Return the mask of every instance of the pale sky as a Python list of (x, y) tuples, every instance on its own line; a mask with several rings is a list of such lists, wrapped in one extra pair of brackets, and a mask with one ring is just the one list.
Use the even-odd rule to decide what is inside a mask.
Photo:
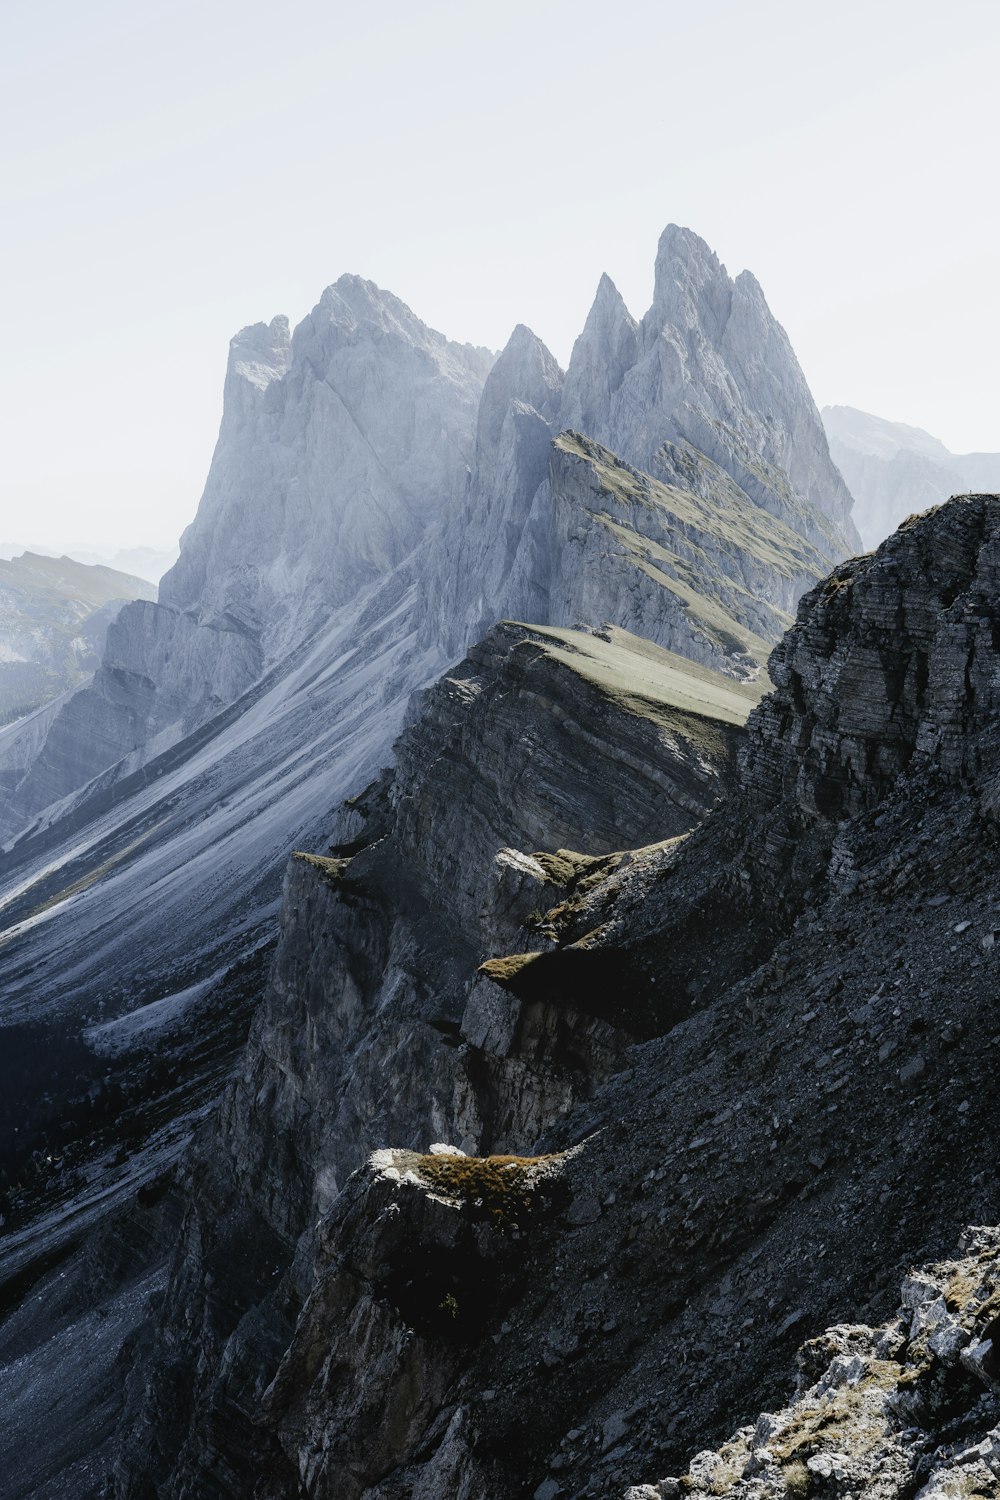
[(448, 336), (500, 348), (517, 321), (529, 323), (564, 364), (604, 269), (638, 315), (648, 306), (657, 235), (672, 220), (706, 237), (732, 272), (752, 268), (792, 340), (819, 403), (845, 403), (927, 428), (955, 450), (1000, 450), (1000, 321), (997, 72), (1000, 61), (1000, 7), (992, 0), (846, 0), (818, 5), (805, 0), (502, 0), (382, 0), (364, 5), (327, 0), (0, 0), (0, 269), (5, 294), (0, 539), (111, 546), (172, 541), (195, 512), (217, 432), (228, 339), (243, 325), (284, 312), (296, 323), (341, 272), (357, 272), (390, 289)]

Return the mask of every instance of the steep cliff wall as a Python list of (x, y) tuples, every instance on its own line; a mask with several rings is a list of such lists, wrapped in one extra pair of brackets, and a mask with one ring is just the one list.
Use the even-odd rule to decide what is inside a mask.
[[(350, 816), (365, 827), (331, 855), (293, 861), (286, 888), (283, 938), (268, 1000), (256, 1022), (242, 1077), (225, 1098), (221, 1143), (209, 1143), (193, 1169), (189, 1215), (159, 1339), (163, 1362), (187, 1361), (183, 1380), (138, 1368), (121, 1455), (120, 1493), (192, 1494), (221, 1468), (234, 1474), (226, 1493), (238, 1494), (250, 1465), (290, 1482), (281, 1450), (255, 1422), (257, 1405), (310, 1286), (315, 1249), (310, 1230), (375, 1144), (389, 1138), (412, 1144), (445, 1132), (473, 1148), (513, 1148), (565, 1113), (619, 1065), (627, 1033), (584, 1011), (513, 999), (475, 967), (501, 943), (545, 948), (552, 938), (539, 930), (540, 909), (587, 887), (620, 862), (611, 852), (629, 842), (681, 834), (718, 798), (729, 776), (741, 724), (756, 694), (619, 632), (609, 641), (586, 635), (503, 626), (428, 694), (399, 744), (395, 777), (374, 786)], [(208, 1307), (196, 1289), (208, 1274), (229, 1285), (228, 1261), (239, 1266), (239, 1287)]]
[[(244, 1081), (229, 1096), (222, 1136), (197, 1166), (160, 1347), (208, 1349), (191, 1412), (176, 1394), (138, 1367), (118, 1493), (197, 1493), (198, 1474), (229, 1475), (218, 1492), (238, 1494), (240, 1465), (256, 1464), (267, 1494), (399, 1500), (402, 1496), (611, 1496), (684, 1468), (692, 1451), (718, 1441), (788, 1387), (794, 1343), (833, 1320), (890, 1317), (901, 1267), (947, 1253), (964, 1223), (1000, 1220), (996, 1181), (983, 1167), (997, 1130), (994, 943), (1000, 892), (995, 874), (997, 742), (995, 610), (1000, 498), (973, 496), (921, 519), (808, 595), (772, 666), (777, 689), (752, 716), (737, 791), (690, 837), (612, 861), (533, 875), (539, 897), (554, 874), (562, 884), (549, 910), (495, 928), (525, 935), (467, 989), (476, 948), (433, 947), (448, 915), (427, 909), (424, 870), (396, 857), (389, 810), (371, 807), (376, 843), (326, 868), (302, 868), (291, 883), (284, 948)], [(788, 1454), (797, 1484), (839, 1483), (818, 1391), (803, 1399), (807, 1441)], [(725, 1484), (743, 1443), (750, 1485), (774, 1476), (744, 1434), (716, 1460), (699, 1459), (688, 1483)], [(395, 1119), (395, 1147), (344, 1183), (343, 1173)], [(424, 1155), (442, 1137), (453, 1150), (514, 1152), (530, 1161)], [(451, 786), (451, 740), (439, 732), (428, 774)], [(285, 1276), (296, 1226), (321, 1217)], [(966, 1428), (977, 1440), (989, 1414), (970, 1403)], [(456, 891), (454, 909), (475, 910), (479, 893)], [(249, 1232), (248, 1202), (263, 1204), (263, 1227)], [(346, 1093), (330, 1073), (351, 1055)], [(845, 1356), (882, 1357), (856, 1340)], [(879, 1396), (870, 1379), (862, 1390), (875, 1415)], [(441, 1011), (448, 989), (466, 1008)]]

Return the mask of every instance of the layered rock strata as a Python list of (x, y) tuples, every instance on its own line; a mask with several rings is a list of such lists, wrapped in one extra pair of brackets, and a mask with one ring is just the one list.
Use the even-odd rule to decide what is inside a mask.
[[(756, 694), (639, 641), (503, 626), (428, 694), (398, 746), (396, 775), (377, 785), (347, 813), (344, 842), (330, 854), (293, 861), (285, 896), (285, 937), (241, 1077), (224, 1102), (225, 1152), (209, 1146), (193, 1168), (191, 1210), (159, 1343), (164, 1358), (192, 1359), (199, 1373), (183, 1396), (161, 1373), (143, 1393), (144, 1370), (137, 1370), (122, 1461), (121, 1494), (192, 1492), (219, 1461), (243, 1475), (250, 1463), (284, 1473), (282, 1456), (256, 1422), (257, 1402), (309, 1291), (316, 1250), (311, 1227), (336, 1205), (346, 1180), (381, 1138), (413, 1143), (446, 1132), (468, 1150), (509, 1151), (566, 1112), (619, 1066), (629, 1033), (572, 1006), (515, 1000), (476, 966), (500, 943), (546, 948), (539, 908), (590, 887), (621, 860), (609, 852), (640, 836), (684, 832), (719, 797), (729, 777), (741, 722)], [(188, 1301), (205, 1274), (224, 1278), (227, 1259), (239, 1265), (239, 1291), (192, 1326)], [(329, 1485), (349, 1493), (342, 1470), (320, 1467)], [(218, 1412), (227, 1411), (226, 1459), (219, 1459)], [(153, 1453), (140, 1478), (127, 1453)], [(585, 845), (584, 853), (554, 850), (561, 841)], [(282, 1384), (299, 1379), (291, 1363)]]

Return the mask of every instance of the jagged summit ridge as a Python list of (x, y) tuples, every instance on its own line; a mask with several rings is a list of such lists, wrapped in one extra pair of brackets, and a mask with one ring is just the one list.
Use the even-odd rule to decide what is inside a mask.
[[(859, 540), (850, 520), (851, 497), (831, 460), (819, 415), (784, 330), (773, 317), (755, 277), (745, 271), (733, 281), (709, 246), (691, 231), (670, 224), (658, 242), (653, 303), (638, 326), (601, 285), (589, 336), (578, 341), (567, 372), (564, 402), (566, 418), (589, 415), (589, 422), (568, 420), (630, 462), (662, 478), (656, 459), (664, 442), (688, 441), (721, 466), (755, 502), (786, 520), (824, 547), (831, 560), (856, 547)], [(636, 327), (635, 351), (602, 412), (595, 404), (592, 390), (595, 364), (614, 369), (630, 349), (631, 325)]]
[(491, 354), (451, 342), (422, 323), (400, 299), (357, 276), (345, 276), (332, 285), (289, 338), (284, 319), (246, 331), (234, 341), (219, 439), (196, 520), (184, 535), (180, 559), (163, 583), (162, 600), (210, 618), (237, 603), (262, 635), (266, 654), (272, 657), (311, 629), (317, 610), (352, 599), (361, 587), (394, 568), (415, 545), (429, 521), (455, 500), (472, 458), (470, 437)]
[[(273, 381), (282, 378), (289, 368), (291, 353), (291, 334), (287, 317), (278, 314), (270, 324), (258, 323), (243, 328), (231, 341), (226, 385), (231, 381), (234, 389), (238, 389), (238, 382), (245, 382), (262, 391)], [(227, 399), (232, 398), (227, 391)]]

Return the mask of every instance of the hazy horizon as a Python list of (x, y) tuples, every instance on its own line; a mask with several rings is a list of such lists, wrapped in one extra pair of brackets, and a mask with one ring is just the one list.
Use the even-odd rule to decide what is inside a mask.
[(667, 221), (685, 223), (708, 241), (732, 273), (752, 269), (793, 343), (818, 404), (849, 405), (929, 431), (954, 451), (1000, 451), (1000, 419), (990, 350), (1000, 314), (992, 251), (1000, 213), (987, 189), (993, 166), (992, 80), (1000, 23), (991, 5), (958, 0), (944, 32), (937, 14), (899, 3), (847, 4), (821, 17), (781, 0), (746, 9), (729, 1), (697, 9), (629, 0), (614, 9), (554, 0), (542, 10), (517, 0), (498, 14), (440, 1), (417, 9), (389, 0), (376, 15), (300, 0), (282, 9), (222, 0), (207, 13), (187, 0), (163, 12), (102, 0), (83, 12), (62, 0), (41, 7), (17, 1), (5, 8), (3, 198), (8, 229), (0, 254), (10, 301), (2, 401), (7, 417), (0, 539), (103, 550), (174, 542), (196, 510), (219, 424), (227, 342), (240, 327), (284, 312), (297, 324), (340, 273), (357, 272), (391, 290), (449, 338), (501, 348), (516, 322), (527, 322), (564, 364), (605, 270), (637, 315), (648, 306), (657, 238)]

